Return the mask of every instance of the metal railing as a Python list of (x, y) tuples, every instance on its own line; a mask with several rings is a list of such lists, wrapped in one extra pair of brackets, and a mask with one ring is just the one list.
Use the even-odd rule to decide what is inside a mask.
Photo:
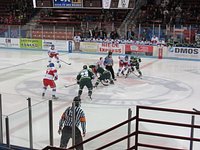
[[(154, 107), (142, 106), (137, 106), (136, 111), (136, 115), (137, 121), (136, 121), (138, 124), (143, 122), (144, 123), (150, 123), (155, 125), (155, 124), (172, 126), (189, 128), (192, 129), (200, 129), (200, 125), (194, 125), (194, 123), (192, 120), (192, 124), (188, 123), (181, 123), (166, 121), (151, 119), (145, 119), (140, 117), (140, 111), (145, 110), (158, 111), (158, 113), (161, 112), (173, 113), (195, 115), (200, 115), (198, 112), (182, 110), (171, 109)], [(185, 136), (181, 136), (168, 134), (153, 132), (149, 132), (143, 131), (138, 128), (140, 127), (136, 125), (136, 131), (135, 131), (137, 134), (135, 140), (135, 146), (134, 144), (135, 150), (136, 150), (140, 147), (154, 148), (161, 149), (166, 149), (181, 150), (181, 148), (170, 147), (166, 146), (157, 145), (153, 145), (139, 142), (138, 139), (139, 136), (144, 135), (159, 137), (170, 138), (175, 139), (179, 139), (189, 141), (191, 145), (191, 141), (195, 141), (200, 142), (200, 138), (189, 137)], [(191, 130), (191, 134), (189, 135), (193, 135), (193, 130)], [(192, 150), (192, 148), (189, 144), (190, 150)]]
[(39, 25), (27, 25), (23, 26), (15, 25), (0, 25), (0, 37), (5, 38), (22, 38), (39, 39), (44, 39), (61, 40), (69, 40), (73, 39), (74, 33), (75, 32), (73, 27), (65, 27), (55, 26), (45, 25), (47, 26)]
[[(31, 149), (35, 149), (43, 147), (48, 144), (53, 146), (53, 109), (52, 100), (48, 100), (38, 101), (37, 99), (33, 98), (27, 98), (27, 100), (25, 99), (21, 99), (21, 107), (15, 107), (17, 108), (12, 110), (14, 111), (8, 111), (12, 113), (1, 115), (2, 125), (0, 131), (1, 136), (2, 134), (2, 141), (0, 144), (6, 144), (8, 148), (13, 148), (13, 150), (15, 146), (24, 147), (26, 147)], [(1, 93), (0, 96), (0, 103), (4, 103), (6, 101), (13, 100), (13, 96), (15, 96), (16, 100), (21, 98), (21, 96), (9, 94), (3, 94), (4, 97), (1, 100)], [(47, 142), (45, 143), (41, 143), (41, 145), (35, 144), (37, 143), (36, 141), (40, 140), (40, 138), (45, 141)]]
[[(136, 106), (135, 116), (133, 118), (131, 109), (128, 110), (128, 119), (108, 129), (88, 138), (81, 143), (72, 146), (67, 149), (74, 149), (78, 146), (83, 144), (84, 145), (97, 139), (111, 132), (115, 131), (126, 124), (127, 134), (117, 136), (117, 139), (104, 143), (96, 148), (93, 148), (99, 150), (107, 148), (117, 144), (118, 143), (127, 140), (126, 149), (133, 149), (137, 150), (141, 147), (156, 149), (177, 150), (186, 150), (184, 149), (192, 150), (196, 150), (194, 146), (194, 141), (198, 148), (200, 144), (200, 137), (195, 133), (196, 129), (200, 129), (200, 125), (195, 124), (195, 115), (200, 116), (200, 112), (195, 109), (192, 109), (196, 111), (181, 110), (164, 108), (144, 106)], [(28, 109), (11, 114), (5, 117), (5, 126), (6, 142), (8, 149), (14, 143), (10, 141), (14, 138), (11, 135), (15, 126), (22, 126), (18, 124), (18, 120), (13, 122), (13, 119), (26, 113), (25, 118), (26, 116), (29, 123), (29, 125), (25, 128), (29, 129), (28, 133), (29, 134), (25, 133), (29, 143), (30, 144), (26, 143), (27, 147), (34, 148), (33, 144), (35, 139), (34, 140), (33, 136), (36, 132), (33, 132), (34, 125), (32, 121), (33, 117), (35, 119), (32, 115), (33, 115), (32, 111), (39, 110), (34, 108), (34, 105), (40, 105), (37, 107), (41, 108), (41, 105), (37, 104), (31, 105), (31, 100), (32, 99), (28, 98)], [(47, 107), (47, 114), (45, 109), (45, 114), (49, 120), (48, 124), (49, 128), (48, 132), (49, 138), (49, 145), (51, 146), (47, 146), (43, 149), (53, 150), (55, 149), (62, 150), (59, 148), (53, 147), (54, 143), (53, 134), (53, 112), (52, 101), (48, 101), (42, 106), (44, 109), (44, 106)], [(171, 145), (171, 143), (179, 143), (179, 141), (183, 141), (187, 141), (183, 149), (181, 142), (180, 142), (179, 147)], [(162, 139), (159, 143), (154, 143), (153, 141), (158, 141)], [(131, 130), (131, 127), (135, 126), (135, 130)], [(169, 145), (164, 145), (160, 143), (169, 143)], [(178, 133), (179, 129), (183, 134)], [(146, 141), (144, 137), (149, 137)], [(181, 119), (182, 116), (185, 119)], [(43, 103), (42, 101), (38, 103)], [(24, 112), (20, 114), (19, 112)], [(125, 143), (122, 144), (125, 146)]]
[[(136, 116), (133, 117), (127, 120), (108, 129), (94, 136), (87, 139), (81, 143), (78, 144), (70, 147), (67, 149), (73, 149), (80, 145), (85, 144), (92, 141), (97, 138), (116, 129), (125, 124), (129, 123), (134, 120), (136, 121), (135, 126), (135, 130), (127, 135), (122, 137), (120, 137), (116, 140), (106, 144), (98, 148), (96, 148), (96, 150), (100, 150), (108, 147), (121, 141), (129, 138), (133, 136), (135, 136), (135, 142), (133, 146), (129, 146), (131, 145), (129, 143), (127, 147), (128, 150), (132, 150), (133, 149), (138, 150), (139, 147), (143, 147), (155, 149), (176, 150), (185, 150), (185, 148), (181, 148), (156, 144), (151, 144), (139, 141), (139, 137), (141, 140), (141, 136), (148, 136), (154, 139), (156, 137), (175, 140), (176, 139), (180, 140), (189, 141), (188, 147), (189, 150), (193, 150), (193, 142), (200, 142), (200, 137), (197, 138), (192, 136), (194, 136), (194, 129), (200, 129), (200, 125), (195, 125), (194, 122), (194, 115), (196, 115), (200, 116), (200, 113), (198, 112), (182, 110), (172, 109), (154, 107), (144, 106), (137, 106), (136, 109)], [(152, 111), (158, 113), (162, 112), (167, 113), (177, 114), (184, 115), (192, 115), (191, 122), (192, 123), (180, 123), (176, 121), (167, 121), (152, 119), (147, 119), (140, 116), (143, 110), (148, 111)], [(171, 126), (191, 129), (190, 132), (190, 136), (184, 136), (176, 135), (169, 134), (150, 131), (144, 131), (140, 129), (142, 123), (147, 123), (152, 125), (150, 126), (158, 125)], [(44, 149), (52, 150), (55, 148), (53, 147), (48, 146)], [(185, 131), (185, 129), (182, 130)]]
[[(150, 41), (154, 34), (155, 35), (157, 36), (159, 40), (164, 40), (165, 42), (182, 43), (192, 43), (199, 42), (197, 37), (195, 36), (200, 33), (198, 33), (198, 28), (194, 27), (190, 25), (179, 25), (181, 26), (169, 25), (154, 24), (147, 26), (142, 25), (144, 24), (135, 25), (131, 25), (130, 26), (128, 22), (125, 22), (123, 27), (120, 28), (120, 38), (123, 39), (127, 39), (126, 34), (127, 32), (130, 27), (135, 34), (134, 36), (134, 40), (145, 40)], [(80, 31), (76, 32), (73, 27), (66, 27), (38, 25), (15, 26), (9, 25), (0, 25), (0, 38), (23, 38), (38, 39), (67, 40), (72, 40), (75, 34), (77, 33), (81, 34), (81, 37), (89, 38), (89, 34), (85, 34), (90, 32), (88, 28), (88, 31)], [(107, 34), (108, 36), (111, 31), (107, 30)]]

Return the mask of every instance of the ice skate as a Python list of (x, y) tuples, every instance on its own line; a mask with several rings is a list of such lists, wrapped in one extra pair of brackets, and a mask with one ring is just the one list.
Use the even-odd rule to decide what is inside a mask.
[(114, 81), (112, 80), (111, 79), (110, 84), (114, 84)]
[(91, 93), (88, 94), (88, 95), (90, 99), (91, 100), (92, 100)]
[(53, 95), (52, 98), (53, 100), (57, 100), (59, 98), (57, 96)]
[(42, 97), (46, 96), (45, 95), (45, 93), (42, 93)]

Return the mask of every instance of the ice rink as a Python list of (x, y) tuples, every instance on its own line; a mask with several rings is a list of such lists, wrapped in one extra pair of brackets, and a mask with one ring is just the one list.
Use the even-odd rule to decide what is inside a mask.
[[(141, 68), (143, 75), (142, 79), (138, 78), (132, 74), (127, 78), (120, 75), (114, 85), (104, 86), (101, 84), (93, 90), (92, 101), (87, 97), (87, 88), (84, 89), (82, 97), (82, 107), (85, 111), (87, 122), (87, 133), (85, 139), (102, 131), (127, 119), (127, 114), (128, 108), (132, 108), (133, 113), (136, 105), (143, 105), (185, 110), (191, 110), (195, 108), (200, 111), (200, 61), (176, 60), (168, 59), (146, 58), (142, 57)], [(45, 74), (47, 68), (48, 60), (47, 51), (4, 49), (0, 49), (0, 94), (2, 94), (3, 108), (3, 115), (9, 117), (10, 123), (10, 136), (11, 144), (25, 146), (29, 146), (28, 119), (27, 99), (29, 96), (32, 100), (33, 110), (33, 134), (34, 148), (40, 149), (49, 144), (48, 125), (48, 99), (51, 99), (51, 91), (49, 88), (43, 100), (41, 95), (43, 90), (42, 80)], [(53, 101), (54, 113), (54, 145), (59, 146), (60, 135), (57, 134), (58, 124), (61, 115), (67, 107), (71, 105), (73, 97), (77, 95), (78, 91), (78, 84), (65, 88), (64, 85), (71, 85), (76, 83), (76, 76), (84, 64), (88, 65), (93, 64), (98, 60), (100, 56), (105, 57), (106, 54), (99, 55), (97, 54), (84, 54), (61, 52), (60, 59), (72, 64), (68, 65), (61, 62), (62, 67), (57, 69), (59, 78), (56, 82), (57, 86), (57, 95), (59, 99)], [(110, 140), (113, 135), (116, 136), (122, 132), (127, 132), (126, 128), (122, 128), (116, 132), (111, 134), (99, 141), (95, 141), (86, 147), (86, 150), (93, 150), (97, 145)], [(177, 141), (172, 143), (176, 146), (180, 146), (186, 150), (188, 143), (184, 141)], [(172, 117), (175, 121), (179, 119), (184, 121), (190, 123), (190, 117), (182, 117), (177, 115)], [(118, 55), (114, 55), (114, 69), (116, 74), (118, 67)], [(109, 149), (125, 149), (126, 143), (124, 147), (119, 145)], [(190, 134), (188, 133), (183, 133), (182, 130), (175, 130), (174, 128), (173, 133), (177, 133)], [(200, 125), (200, 118), (196, 117), (196, 123)], [(198, 150), (199, 145), (193, 150)], [(166, 118), (171, 117), (166, 114)], [(159, 114), (154, 115), (159, 117)], [(55, 63), (57, 68), (59, 66)]]

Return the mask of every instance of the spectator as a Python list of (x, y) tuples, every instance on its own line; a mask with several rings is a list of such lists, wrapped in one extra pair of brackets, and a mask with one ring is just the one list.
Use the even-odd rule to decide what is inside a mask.
[[(59, 127), (58, 132), (59, 134), (62, 132), (60, 143), (60, 147), (62, 148), (66, 148), (68, 143), (69, 139), (72, 138), (72, 130), (73, 120), (72, 116), (73, 112), (73, 108), (71, 106), (67, 108), (62, 115), (60, 120), (59, 123)], [(86, 121), (85, 114), (81, 107), (80, 106), (81, 100), (79, 96), (75, 96), (73, 101), (75, 104), (75, 144), (79, 144), (80, 143), (83, 141), (80, 129), (79, 128), (80, 122), (81, 124), (83, 136), (84, 137), (86, 133)], [(75, 149), (79, 150), (83, 150), (83, 145), (80, 145)]]
[(119, 39), (119, 34), (117, 33), (117, 29), (116, 29), (110, 33), (110, 38), (113, 39)]
[(75, 49), (76, 51), (80, 51), (80, 44), (81, 38), (78, 34), (74, 36)]
[(134, 40), (134, 35), (135, 35), (134, 31), (130, 30), (132, 29), (130, 27), (129, 30), (127, 32), (127, 40), (130, 40), (128, 39), (133, 40)]
[(157, 44), (159, 40), (157, 36), (155, 35), (153, 35), (153, 37), (151, 39), (152, 44), (155, 45)]
[(141, 34), (141, 39), (144, 41), (148, 40), (147, 39), (147, 32), (145, 28)]

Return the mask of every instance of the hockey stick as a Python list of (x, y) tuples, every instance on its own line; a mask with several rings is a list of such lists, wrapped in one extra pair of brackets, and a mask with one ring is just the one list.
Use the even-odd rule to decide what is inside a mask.
[(142, 79), (142, 77), (138, 75), (133, 71), (132, 73), (137, 77), (141, 79)]
[(194, 111), (200, 113), (200, 111), (194, 108), (193, 109)]
[(68, 63), (60, 59), (60, 61), (68, 65), (71, 65), (71, 63)]
[(65, 85), (64, 86), (65, 88), (76, 85), (78, 83), (73, 83), (75, 84)]

